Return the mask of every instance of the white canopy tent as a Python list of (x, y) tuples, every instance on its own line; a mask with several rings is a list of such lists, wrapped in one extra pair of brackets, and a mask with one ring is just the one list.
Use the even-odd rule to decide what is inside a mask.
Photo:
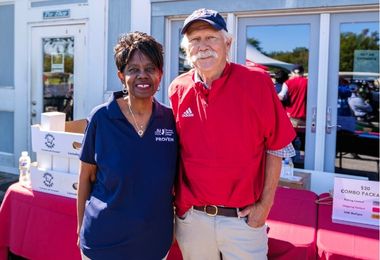
[(288, 71), (291, 71), (295, 66), (294, 64), (283, 62), (269, 57), (263, 54), (250, 44), (247, 44), (246, 53), (246, 59), (254, 63), (266, 66), (269, 66), (276, 67), (284, 69)]

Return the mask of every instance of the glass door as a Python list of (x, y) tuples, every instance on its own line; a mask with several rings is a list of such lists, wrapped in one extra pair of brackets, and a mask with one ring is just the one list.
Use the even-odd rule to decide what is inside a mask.
[(83, 91), (83, 81), (85, 70), (83, 63), (84, 61), (84, 54), (83, 49), (85, 44), (84, 39), (83, 25), (67, 25), (69, 26), (39, 27), (32, 28), (32, 64), (31, 68), (32, 82), (31, 105), (31, 118), (32, 124), (40, 123), (40, 114), (43, 112), (58, 111), (66, 114), (66, 121), (70, 121), (74, 119), (80, 110), (79, 101), (85, 98)]
[(170, 30), (170, 45), (171, 45), (169, 49), (171, 50), (170, 74), (169, 83), (177, 76), (181, 74), (186, 71), (186, 63), (185, 54), (183, 50), (181, 49), (180, 45), (183, 37), (181, 34), (181, 29), (183, 25), (184, 20), (174, 20), (169, 23), (171, 23)]
[(319, 15), (301, 15), (299, 16), (258, 17), (252, 18), (239, 18), (238, 22), (237, 47), (237, 61), (248, 66), (252, 66), (267, 72), (272, 78), (275, 88), (282, 103), (296, 131), (297, 136), (293, 141), (293, 145), (296, 150), (296, 155), (293, 159), (296, 168), (314, 169), (315, 134), (316, 130), (317, 89), (319, 22)]
[(325, 171), (367, 177), (372, 180), (379, 180), (379, 61), (379, 20), (378, 13), (351, 13), (349, 14), (334, 14), (331, 18), (331, 36), (330, 51), (327, 108), (327, 119), (332, 124), (338, 127), (326, 128)]

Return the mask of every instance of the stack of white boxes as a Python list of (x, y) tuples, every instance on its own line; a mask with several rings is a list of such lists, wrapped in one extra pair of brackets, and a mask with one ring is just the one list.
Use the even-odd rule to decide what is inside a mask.
[(79, 164), (79, 157), (80, 149), (84, 134), (82, 133), (65, 132), (65, 114), (58, 112), (41, 113), (41, 125), (31, 125), (32, 139), (32, 149), (37, 155), (37, 163), (33, 163), (31, 167), (31, 179), (32, 189), (35, 190), (73, 198), (77, 196)]

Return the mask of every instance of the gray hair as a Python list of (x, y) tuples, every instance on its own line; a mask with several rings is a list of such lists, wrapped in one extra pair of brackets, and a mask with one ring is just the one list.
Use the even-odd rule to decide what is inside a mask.
[[(185, 52), (186, 56), (186, 61), (191, 65), (189, 66), (194, 67), (193, 62), (192, 63), (191, 58), (189, 55), (189, 51), (188, 49), (189, 45), (189, 41), (186, 33), (185, 33), (181, 41), (180, 48)], [(226, 43), (229, 41), (232, 42), (233, 38), (233, 37), (231, 34), (224, 30), (220, 30)], [(229, 60), (229, 53), (227, 53), (227, 60)]]

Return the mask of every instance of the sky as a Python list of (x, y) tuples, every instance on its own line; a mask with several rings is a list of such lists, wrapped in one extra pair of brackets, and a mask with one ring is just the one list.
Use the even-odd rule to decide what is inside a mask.
[(350, 31), (352, 32), (359, 33), (365, 28), (371, 29), (370, 30), (370, 32), (376, 31), (379, 32), (379, 23), (377, 22), (370, 22), (372, 23), (366, 22), (368, 23), (343, 23), (340, 28), (342, 32), (346, 32)]
[[(295, 25), (279, 25), (257, 26), (249, 26), (247, 29), (247, 37), (249, 38), (253, 37), (260, 41), (260, 45), (265, 52), (269, 53), (273, 51), (291, 51), (297, 47), (305, 47), (309, 49), (310, 25), (306, 24), (297, 24)], [(342, 24), (340, 28), (342, 32), (353, 31), (351, 32), (359, 33), (365, 28), (369, 28), (371, 32), (377, 30), (375, 31), (379, 31), (379, 22), (373, 22), (371, 23), (346, 23)]]
[(260, 45), (265, 52), (280, 51), (291, 51), (297, 47), (304, 47), (309, 48), (309, 38), (310, 26), (305, 24), (306, 25), (281, 25), (259, 26), (252, 26), (248, 27), (247, 32), (247, 37), (250, 38), (252, 37), (260, 41)]

